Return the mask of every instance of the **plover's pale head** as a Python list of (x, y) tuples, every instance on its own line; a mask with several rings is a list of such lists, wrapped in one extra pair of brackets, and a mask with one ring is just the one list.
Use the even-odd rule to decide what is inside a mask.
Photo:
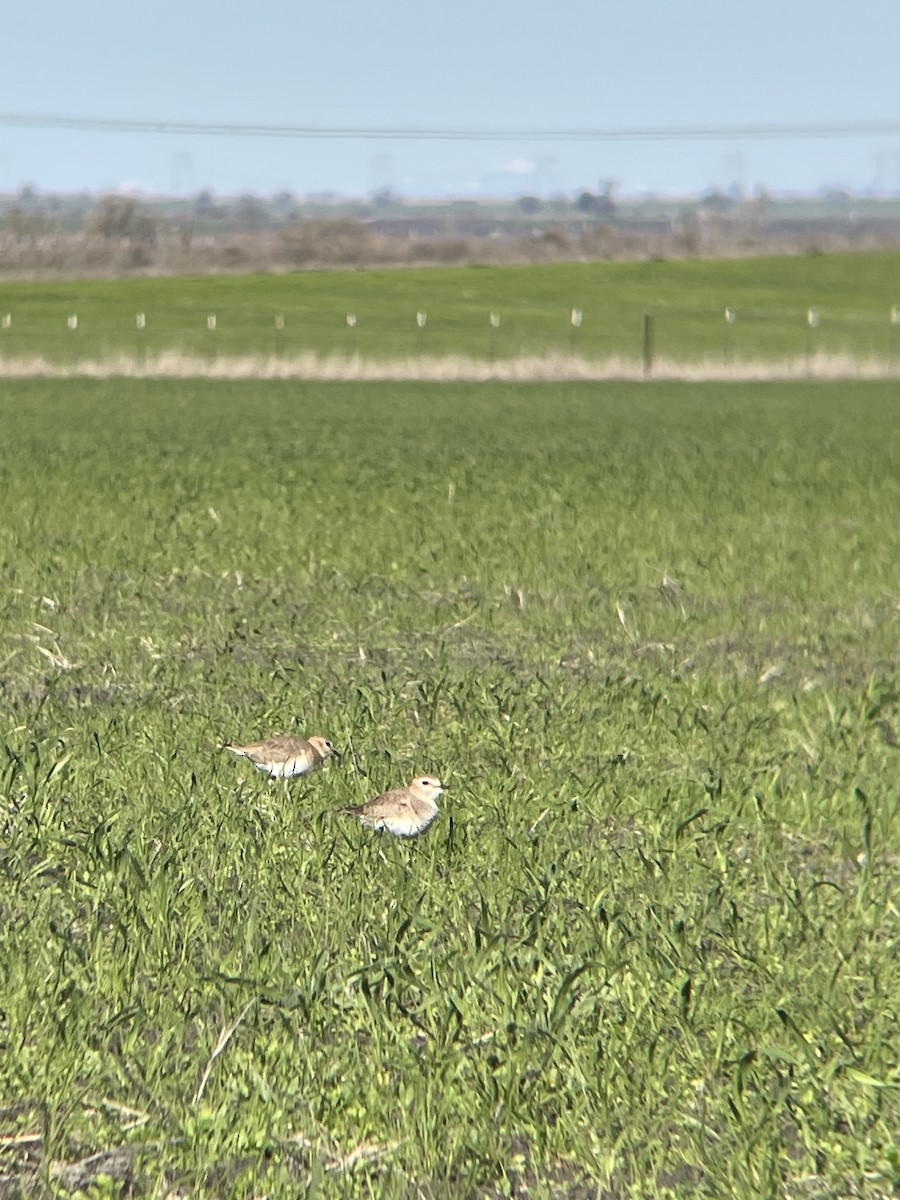
[(445, 790), (440, 780), (433, 776), (421, 776), (412, 780), (407, 789), (412, 797), (426, 803), (436, 803), (438, 798)]
[(323, 761), (332, 756), (339, 756), (334, 744), (328, 738), (318, 735), (314, 735), (308, 739), (309, 743), (318, 753)]

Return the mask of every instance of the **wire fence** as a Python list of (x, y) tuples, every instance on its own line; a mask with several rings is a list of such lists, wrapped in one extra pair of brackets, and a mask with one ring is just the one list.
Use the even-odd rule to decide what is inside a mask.
[(646, 377), (676, 369), (720, 368), (726, 372), (784, 366), (788, 373), (833, 374), (838, 363), (845, 373), (895, 374), (900, 368), (900, 304), (882, 313), (805, 311), (731, 307), (713, 313), (709, 308), (649, 308), (632, 319), (592, 321), (591, 314), (574, 304), (567, 313), (510, 313), (490, 309), (480, 316), (436, 318), (423, 306), (404, 318), (360, 308), (332, 314), (223, 310), (191, 314), (142, 311), (112, 316), (82, 309), (51, 315), (0, 310), (0, 367), (7, 375), (44, 369), (78, 373), (151, 373), (163, 363), (181, 360), (187, 373), (226, 373), (227, 363), (242, 360), (283, 364), (287, 374), (291, 364), (332, 364), (404, 364), (404, 373), (415, 374), (415, 365), (465, 360), (482, 367), (502, 367), (516, 361), (552, 361), (562, 373), (568, 360), (575, 376), (616, 362)]

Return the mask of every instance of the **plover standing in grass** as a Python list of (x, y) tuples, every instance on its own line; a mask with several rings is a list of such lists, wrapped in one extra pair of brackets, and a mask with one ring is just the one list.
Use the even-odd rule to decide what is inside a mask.
[(261, 741), (242, 745), (226, 743), (224, 748), (239, 756), (245, 757), (259, 769), (274, 777), (286, 777), (307, 774), (320, 768), (327, 759), (336, 753), (333, 743), (325, 737), (315, 736), (308, 739), (297, 736), (277, 735)]
[(406, 787), (390, 790), (361, 805), (354, 805), (343, 808), (340, 812), (356, 816), (361, 823), (377, 830), (385, 830), (399, 837), (411, 838), (425, 831), (432, 823), (438, 814), (437, 798), (443, 793), (444, 787), (439, 780), (431, 776), (421, 776), (416, 778)]

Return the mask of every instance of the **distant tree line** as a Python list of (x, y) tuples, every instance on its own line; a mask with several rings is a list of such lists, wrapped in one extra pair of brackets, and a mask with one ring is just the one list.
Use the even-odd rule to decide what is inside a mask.
[(454, 200), (428, 204), (405, 201), (389, 189), (380, 189), (365, 201), (343, 201), (333, 195), (300, 199), (287, 190), (267, 199), (249, 193), (222, 198), (205, 188), (189, 198), (154, 199), (128, 194), (44, 196), (31, 186), (0, 202), (0, 273), (114, 274), (132, 272), (248, 271), (377, 265), (412, 265), (703, 256), (709, 257), (900, 246), (900, 202), (858, 214), (845, 197), (828, 196), (802, 216), (783, 217), (764, 194), (750, 198), (714, 188), (691, 203), (653, 207), (620, 200), (612, 180), (569, 197), (524, 195), (514, 200)]

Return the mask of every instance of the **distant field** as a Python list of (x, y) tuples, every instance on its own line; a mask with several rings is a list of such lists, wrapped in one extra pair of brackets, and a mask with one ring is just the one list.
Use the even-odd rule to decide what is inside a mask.
[[(897, 912), (900, 878), (898, 612), (900, 454), (896, 385), (421, 385), (7, 380), (2, 384), (0, 673), (4, 696), (0, 793), (0, 1195), (467, 1197), (471, 1196), (890, 1197), (900, 1179)], [(411, 845), (369, 833), (333, 811), (426, 769), (450, 784), (437, 825)], [(327, 733), (345, 754), (321, 776), (276, 786), (220, 751), (223, 740), (291, 730)], [(244, 291), (249, 313), (256, 289), (339, 286), (312, 279), (201, 282), (191, 287)], [(134, 283), (97, 292), (120, 305)]]
[[(662, 361), (729, 364), (752, 361), (802, 361), (812, 355), (900, 363), (900, 321), (891, 325), (891, 308), (900, 308), (900, 253), (885, 253), (746, 260), (568, 264), (521, 267), (332, 272), (279, 275), (155, 278), (64, 283), (5, 284), (0, 289), (0, 316), (9, 319), (0, 331), (0, 369), (42, 358), (51, 363), (106, 361), (118, 355), (151, 366), (158, 355), (175, 352), (191, 357), (199, 374), (217, 359), (246, 355), (288, 360), (300, 355), (359, 357), (372, 361), (439, 359), (455, 355), (482, 361), (562, 354), (600, 363), (611, 359), (640, 364), (645, 312), (655, 313), (655, 353)], [(810, 308), (819, 316), (817, 328), (807, 324)], [(572, 326), (572, 310), (581, 312), (581, 327)], [(725, 321), (726, 307), (735, 315), (733, 325)], [(69, 317), (77, 316), (77, 329), (68, 329)], [(208, 329), (208, 317), (215, 315), (215, 331)]]

